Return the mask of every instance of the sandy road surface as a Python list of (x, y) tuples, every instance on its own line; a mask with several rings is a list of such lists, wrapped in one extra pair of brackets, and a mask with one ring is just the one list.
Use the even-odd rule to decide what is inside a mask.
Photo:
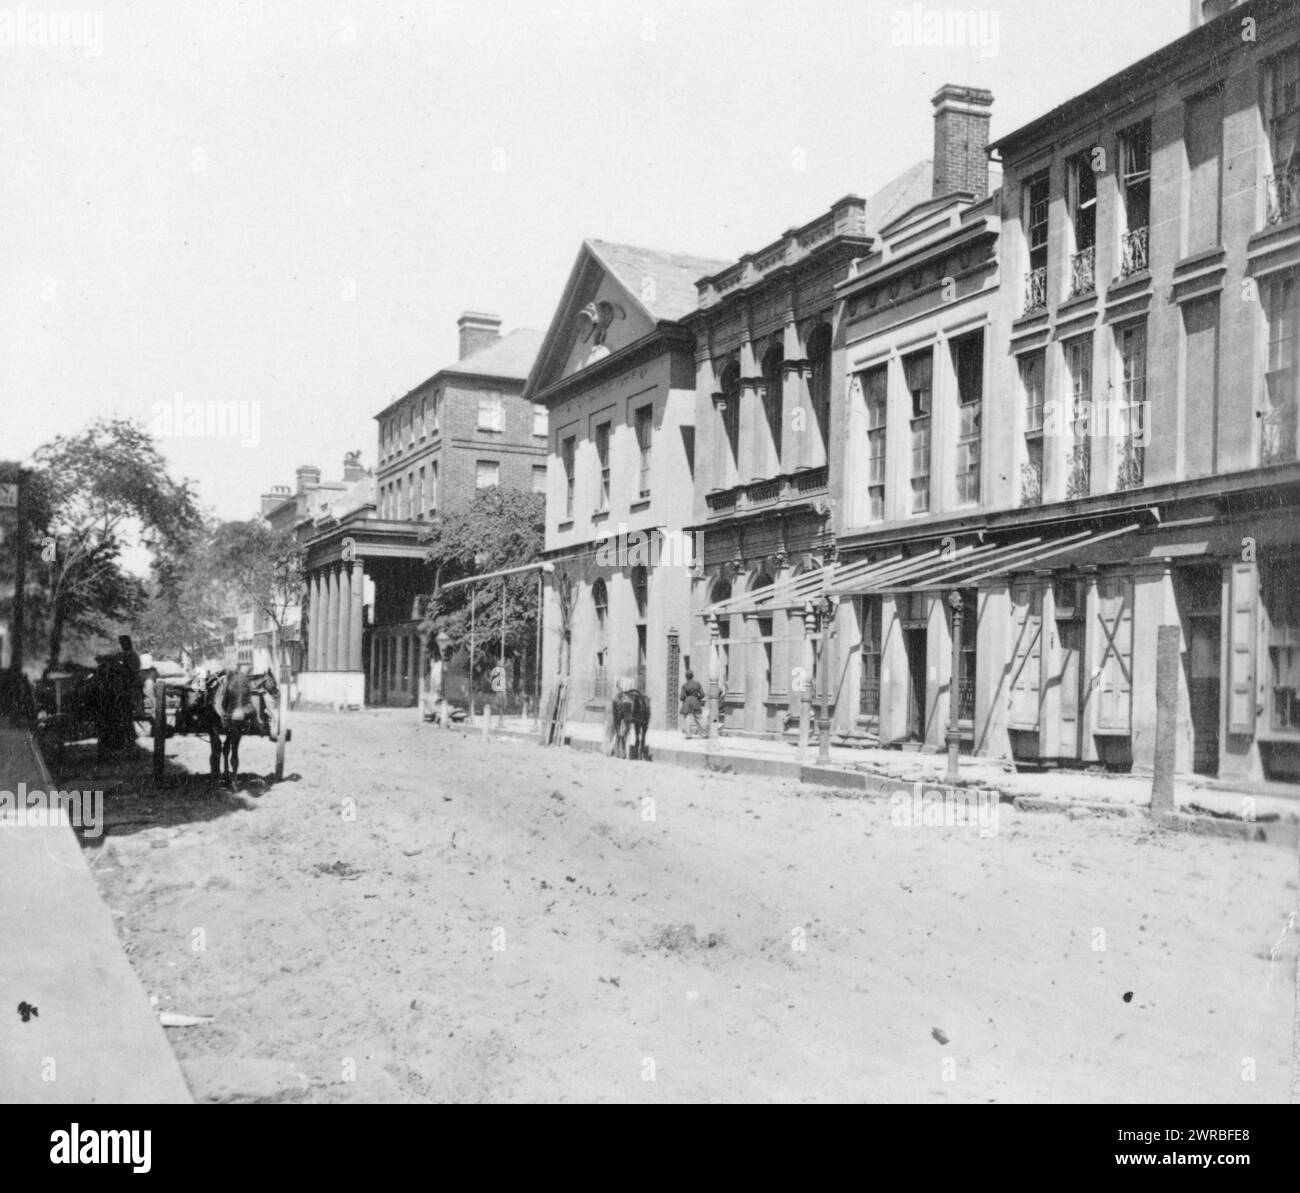
[[(109, 833), (88, 855), (137, 972), (162, 1009), (214, 1017), (212, 1024), (168, 1030), (198, 1101), (530, 1100), (1285, 1101), (1290, 1091), (1297, 929), (1269, 960), (1297, 903), (1296, 857), (1283, 847), (1154, 834), (1142, 819), (1074, 819), (1001, 807), (997, 831), (894, 826), (888, 805), (765, 783), (417, 727), (411, 713), (300, 714), (288, 760), (297, 780), (231, 797), (194, 781), (163, 793), (122, 789), (108, 796)], [(244, 772), (270, 771), (272, 747), (259, 740), (244, 744)], [(176, 761), (205, 772), (206, 745), (178, 739)]]

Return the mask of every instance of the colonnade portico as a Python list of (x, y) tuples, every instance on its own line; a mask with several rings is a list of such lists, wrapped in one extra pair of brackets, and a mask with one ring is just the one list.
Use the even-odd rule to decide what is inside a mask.
[(306, 668), (299, 678), (302, 696), (307, 702), (344, 705), (361, 705), (364, 700), (363, 633), (365, 572), (362, 560), (328, 562), (309, 571), (306, 584), (308, 597)]

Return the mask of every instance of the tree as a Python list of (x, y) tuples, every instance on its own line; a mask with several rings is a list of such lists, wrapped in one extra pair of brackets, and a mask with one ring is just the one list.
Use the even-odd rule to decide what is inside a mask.
[(288, 662), (284, 634), (290, 610), (297, 608), (302, 600), (305, 581), (305, 550), (292, 530), (277, 531), (261, 518), (245, 522), (226, 522), (216, 528), (210, 548), (212, 563), (227, 585), (226, 592), (237, 600), (249, 604), (268, 619), (272, 627), (272, 656), (278, 666)]
[(428, 547), (427, 559), (435, 571), (434, 594), (427, 603), (421, 631), (426, 637), (443, 629), (454, 641), (468, 645), (472, 609), (476, 636), (473, 666), (479, 672), (498, 658), (504, 616), (506, 657), (513, 659), (527, 659), (534, 649), (537, 626), (537, 578), (532, 572), (444, 591), (440, 587), (453, 581), (538, 562), (544, 544), (545, 500), (540, 494), (495, 487), (480, 491), (466, 510), (438, 518), (420, 537)]
[(136, 618), (146, 602), (141, 580), (122, 569), (121, 555), (133, 537), (153, 552), (182, 550), (201, 523), (191, 482), (172, 479), (156, 440), (138, 422), (106, 416), (75, 436), (60, 436), (37, 450), (33, 459), (47, 498), (50, 513), (42, 557), (48, 570), (48, 667), (57, 668), (67, 631), (102, 634), (113, 622)]
[(155, 653), (176, 658), (193, 666), (221, 651), (221, 621), (228, 598), (227, 580), (216, 567), (215, 546), (218, 524), (214, 522), (205, 525), (179, 554), (164, 554), (155, 559), (152, 579), (148, 585), (147, 602), (133, 626), (142, 643)]

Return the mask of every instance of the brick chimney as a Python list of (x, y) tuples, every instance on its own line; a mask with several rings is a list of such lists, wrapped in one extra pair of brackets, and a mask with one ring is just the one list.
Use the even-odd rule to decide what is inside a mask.
[(300, 466), (296, 471), (296, 479), (297, 483), (296, 492), (301, 494), (311, 487), (319, 487), (321, 479), (321, 470), (314, 466)]
[(490, 346), (500, 340), (501, 317), (495, 315), (468, 311), (460, 316), (457, 322), (459, 333), (459, 359), (463, 360), (472, 354)]
[(362, 479), (365, 475), (365, 469), (360, 460), (361, 452), (346, 452), (343, 464), (343, 482), (350, 483)]
[(979, 199), (988, 192), (988, 136), (993, 96), (988, 90), (945, 83), (933, 97), (934, 113), (933, 193), (935, 197), (958, 191), (972, 192)]

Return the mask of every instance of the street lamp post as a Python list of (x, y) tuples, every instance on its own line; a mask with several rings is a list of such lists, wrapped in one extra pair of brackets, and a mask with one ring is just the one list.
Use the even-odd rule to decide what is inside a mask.
[(960, 674), (964, 609), (963, 599), (959, 591), (953, 590), (947, 599), (952, 612), (952, 654), (949, 699), (949, 720), (946, 737), (947, 751), (947, 783), (956, 784), (959, 778), (959, 764)]
[(818, 764), (827, 764), (831, 761), (830, 752), (830, 735), (831, 725), (830, 702), (830, 662), (829, 651), (831, 626), (836, 608), (836, 602), (833, 597), (826, 595), (821, 600), (818, 607), (821, 635), (819, 651), (819, 660), (822, 684), (822, 702), (821, 717), (818, 722), (819, 737), (818, 754)]

